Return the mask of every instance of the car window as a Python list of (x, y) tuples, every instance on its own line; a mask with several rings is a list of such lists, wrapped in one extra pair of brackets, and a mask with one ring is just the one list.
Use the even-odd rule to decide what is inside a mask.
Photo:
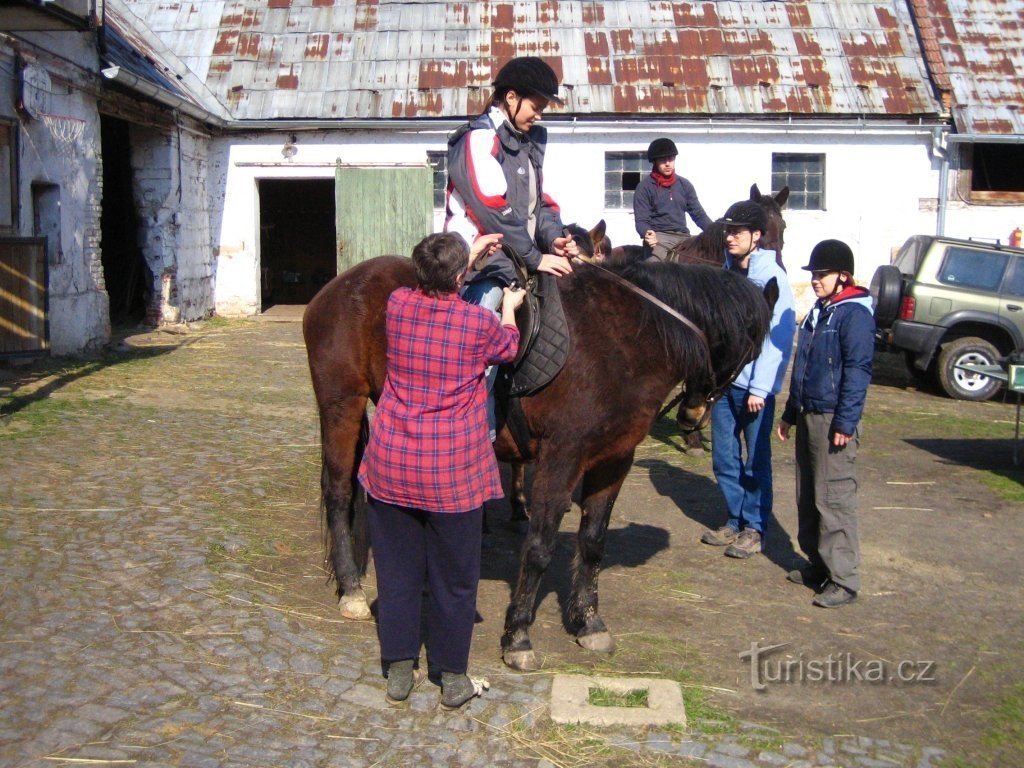
[(944, 262), (938, 276), (940, 282), (952, 285), (990, 291), (997, 290), (1002, 280), (1008, 259), (1008, 254), (1000, 252), (990, 252), (967, 248), (949, 246)]
[(1024, 258), (1014, 257), (1012, 261), (1007, 279), (1002, 292), (1019, 297), (1024, 297)]
[(927, 238), (917, 237), (912, 237), (906, 241), (893, 261), (902, 274), (913, 276), (917, 273), (922, 254), (929, 241)]

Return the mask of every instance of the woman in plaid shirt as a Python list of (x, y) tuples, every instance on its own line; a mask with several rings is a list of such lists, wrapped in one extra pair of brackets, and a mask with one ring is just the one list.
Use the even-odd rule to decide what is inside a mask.
[(514, 313), (526, 294), (521, 290), (504, 289), (500, 321), (493, 311), (460, 299), (458, 292), (466, 272), (478, 256), (496, 250), (501, 234), (481, 236), (469, 251), (460, 234), (448, 233), (428, 235), (413, 251), (418, 287), (396, 289), (389, 298), (386, 312), (387, 374), (358, 476), (370, 499), (369, 529), (378, 587), (378, 627), (382, 660), (388, 667), (387, 699), (392, 703), (404, 702), (422, 675), (415, 670), (419, 656), (421, 603), (425, 580), (429, 587), (428, 650), (432, 667), (441, 670), (442, 706), (454, 709), (488, 688), (486, 681), (473, 680), (466, 675), (479, 580), (483, 502), (503, 495), (496, 458), (488, 434), (484, 372), (488, 366), (515, 360), (519, 339)]

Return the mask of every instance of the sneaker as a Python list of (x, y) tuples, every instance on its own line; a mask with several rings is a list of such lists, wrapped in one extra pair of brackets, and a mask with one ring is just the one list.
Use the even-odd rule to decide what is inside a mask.
[(762, 551), (762, 539), (761, 534), (750, 528), (745, 528), (738, 536), (735, 542), (727, 547), (724, 554), (729, 557), (741, 559), (745, 559)]
[(801, 568), (789, 571), (786, 577), (788, 581), (813, 589), (818, 590), (822, 589), (825, 584), (828, 580), (828, 574), (824, 569), (809, 564)]
[(830, 580), (822, 592), (822, 593), (815, 597), (812, 603), (817, 606), (825, 608), (836, 608), (848, 603), (855, 601), (857, 597), (857, 593), (842, 586)]
[(727, 525), (718, 529), (705, 531), (701, 538), (701, 542), (707, 544), (715, 546), (728, 546), (737, 540), (738, 536), (737, 530)]

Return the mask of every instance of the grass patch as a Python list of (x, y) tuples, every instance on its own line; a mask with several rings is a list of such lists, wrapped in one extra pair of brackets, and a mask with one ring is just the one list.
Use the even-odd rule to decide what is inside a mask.
[(634, 689), (621, 693), (599, 686), (595, 686), (588, 689), (588, 701), (591, 705), (605, 707), (644, 708), (649, 707), (649, 689)]
[(1024, 753), (1024, 683), (1018, 683), (995, 709), (992, 714), (992, 724), (983, 741), (984, 745), (995, 752), (995, 757), (1004, 756), (1008, 758), (1015, 756), (1018, 760)]

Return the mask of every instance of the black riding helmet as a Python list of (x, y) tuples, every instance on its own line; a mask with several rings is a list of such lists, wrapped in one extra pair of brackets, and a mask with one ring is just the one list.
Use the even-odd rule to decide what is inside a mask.
[(765, 233), (767, 226), (767, 218), (761, 206), (752, 200), (743, 200), (735, 203), (730, 206), (723, 217), (716, 221), (727, 226), (742, 226)]
[(678, 155), (677, 147), (671, 139), (665, 138), (658, 138), (651, 142), (647, 151), (647, 158), (649, 162), (654, 163), (660, 159), (668, 157), (674, 157)]
[(828, 239), (820, 242), (812, 249), (808, 265), (801, 268), (810, 271), (838, 271), (853, 274), (854, 270), (854, 256), (850, 247), (845, 243), (836, 239)]
[(506, 93), (513, 91), (522, 96), (539, 96), (559, 106), (564, 104), (558, 93), (559, 84), (555, 71), (539, 57), (525, 56), (511, 59), (499, 71), (493, 83), (495, 100), (503, 99)]

